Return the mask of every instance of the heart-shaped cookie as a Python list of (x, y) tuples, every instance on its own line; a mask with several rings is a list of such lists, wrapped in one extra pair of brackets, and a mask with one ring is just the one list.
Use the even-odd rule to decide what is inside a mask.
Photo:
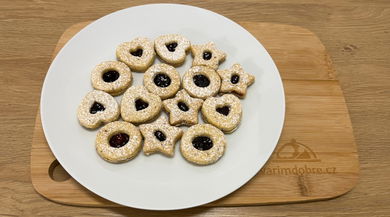
[(170, 64), (177, 66), (182, 64), (185, 60), (187, 51), (189, 50), (190, 46), (190, 41), (186, 38), (178, 34), (167, 34), (169, 35), (164, 35), (160, 36), (156, 39), (155, 40), (155, 48), (156, 52), (161, 59)]
[(137, 124), (149, 121), (155, 119), (160, 112), (162, 107), (162, 102), (159, 96), (149, 92), (147, 90), (144, 86), (133, 86), (128, 89), (124, 94), (121, 103), (121, 115), (124, 120), (132, 123)]
[(152, 41), (147, 38), (140, 37), (136, 38), (129, 42), (125, 42), (119, 45), (116, 50), (116, 55), (118, 60), (125, 63), (129, 66), (131, 70), (135, 71), (139, 71), (144, 72), (149, 66), (153, 64), (155, 57), (154, 45), (153, 41)]
[(223, 132), (227, 133), (231, 133), (236, 130), (241, 120), (242, 114), (242, 109), (241, 104), (239, 98), (232, 94), (226, 94), (220, 97), (211, 97), (206, 99), (203, 104), (201, 110), (203, 119), (207, 122), (222, 130)]
[(109, 94), (105, 92), (98, 90), (93, 90), (86, 95), (83, 99), (81, 103), (78, 108), (78, 114), (77, 112), (78, 119), (81, 125), (87, 128), (93, 129), (99, 127), (102, 123), (106, 123), (111, 122), (119, 118), (119, 106), (115, 99)]

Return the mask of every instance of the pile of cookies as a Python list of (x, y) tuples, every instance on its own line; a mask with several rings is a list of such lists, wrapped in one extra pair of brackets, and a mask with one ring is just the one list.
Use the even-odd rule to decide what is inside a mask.
[[(108, 61), (100, 63), (92, 70), (91, 80), (94, 90), (88, 93), (83, 99), (78, 109), (78, 119), (81, 125), (89, 129), (95, 129), (105, 124), (98, 132), (96, 138), (96, 149), (98, 154), (108, 162), (117, 163), (124, 162), (134, 158), (142, 148), (145, 156), (158, 152), (170, 157), (174, 156), (175, 144), (181, 139), (180, 150), (182, 155), (187, 161), (200, 165), (209, 165), (219, 160), (225, 152), (226, 144), (224, 133), (231, 133), (236, 130), (241, 120), (242, 110), (240, 99), (245, 98), (247, 87), (254, 83), (255, 77), (245, 72), (240, 64), (234, 64), (230, 69), (218, 70), (219, 64), (225, 60), (226, 54), (217, 48), (213, 42), (202, 45), (192, 45), (188, 39), (178, 34), (163, 35), (152, 41), (147, 38), (138, 37), (129, 42), (125, 42), (119, 45), (116, 50), (117, 61)], [(189, 51), (193, 58), (192, 67), (181, 77), (175, 67), (183, 64)], [(143, 86), (131, 86), (133, 78), (132, 71), (144, 72), (143, 81)], [(200, 109), (204, 121), (208, 124), (198, 124), (198, 113)], [(157, 55), (165, 63), (153, 64)], [(112, 97), (123, 94), (120, 104)], [(190, 126), (185, 132), (178, 126)], [(168, 113), (168, 118), (164, 115), (160, 115), (163, 109)]]

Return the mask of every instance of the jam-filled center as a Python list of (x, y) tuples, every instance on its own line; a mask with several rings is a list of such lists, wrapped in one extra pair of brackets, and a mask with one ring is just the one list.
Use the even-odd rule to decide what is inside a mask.
[(157, 74), (154, 78), (154, 82), (157, 86), (162, 87), (167, 87), (171, 84), (171, 80), (169, 76), (165, 74), (161, 73)]
[(173, 52), (174, 52), (176, 48), (178, 45), (176, 42), (173, 42), (166, 45), (166, 46), (168, 50), (168, 51)]
[(103, 72), (102, 79), (106, 82), (110, 82), (108, 83), (116, 81), (119, 77), (120, 76), (119, 72), (118, 72), (114, 70), (109, 70), (111, 71), (108, 71), (104, 73)]
[(217, 112), (226, 116), (228, 116), (228, 115), (230, 112), (230, 107), (228, 106), (225, 106), (221, 107), (217, 107), (216, 110)]
[(162, 142), (166, 140), (166, 135), (162, 132), (158, 130), (154, 132), (154, 135), (158, 140)]
[(199, 137), (195, 137), (192, 141), (193, 146), (198, 150), (203, 151), (205, 151), (211, 149), (213, 147), (213, 143), (211, 139), (209, 137), (205, 136), (197, 136)]
[(92, 114), (95, 114), (100, 111), (104, 111), (105, 109), (105, 108), (102, 104), (95, 101), (90, 108), (89, 112)]
[(206, 60), (210, 60), (212, 57), (212, 53), (208, 51), (204, 51), (203, 54), (203, 59)]
[(142, 110), (148, 107), (149, 105), (150, 104), (146, 102), (141, 99), (137, 99), (135, 102), (135, 107), (137, 111)]
[(196, 86), (201, 87), (205, 87), (209, 86), (210, 82), (209, 78), (203, 75), (199, 74), (200, 75), (195, 75), (193, 78), (193, 82), (194, 82)]
[(238, 83), (240, 79), (239, 75), (235, 74), (231, 76), (231, 83), (233, 84), (237, 84)]
[(129, 135), (125, 133), (119, 133), (117, 134), (116, 134), (112, 136), (111, 137), (109, 141), (110, 146), (115, 148), (119, 148), (123, 146), (128, 143), (129, 139)]
[(183, 102), (179, 102), (177, 105), (179, 109), (185, 112), (189, 110), (189, 107), (187, 106), (188, 105)]
[(137, 50), (129, 52), (131, 53), (131, 55), (139, 57), (141, 57), (143, 53), (143, 50), (140, 48), (137, 49)]

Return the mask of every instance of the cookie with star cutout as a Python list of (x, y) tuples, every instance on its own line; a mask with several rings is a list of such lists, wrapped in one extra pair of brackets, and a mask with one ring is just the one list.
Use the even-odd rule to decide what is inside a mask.
[(180, 90), (174, 98), (165, 100), (163, 102), (163, 106), (165, 110), (169, 113), (169, 124), (176, 126), (182, 126), (180, 125), (190, 126), (194, 125), (198, 123), (198, 112), (201, 107), (203, 103), (203, 99), (193, 98), (184, 90)]
[(223, 62), (225, 60), (226, 56), (226, 55), (223, 51), (219, 50), (213, 42), (209, 42), (209, 43), (201, 45), (191, 45), (191, 49), (192, 55), (194, 59), (192, 65), (195, 66), (206, 66), (211, 68), (215, 70), (218, 68), (219, 64)]
[(121, 105), (121, 117), (126, 121), (136, 124), (138, 124), (153, 120), (159, 115), (162, 107), (162, 102), (159, 96), (149, 92), (147, 90), (144, 86), (132, 86), (125, 92), (122, 98)]
[(108, 124), (101, 128), (98, 132), (96, 138), (95, 145), (97, 153), (105, 160), (112, 163), (120, 163), (128, 161), (136, 157), (140, 150), (142, 145), (142, 137), (140, 132), (137, 127), (130, 123), (122, 121), (116, 121)]
[(147, 38), (142, 37), (138, 37), (129, 42), (125, 42), (119, 45), (116, 50), (116, 55), (118, 60), (124, 63), (129, 66), (131, 70), (135, 71), (144, 72), (149, 66), (153, 64), (156, 55), (154, 49), (154, 42)]
[(117, 61), (106, 61), (99, 64), (92, 70), (91, 77), (91, 81), (92, 85), (95, 89), (104, 91), (114, 96), (120, 95), (131, 85), (132, 79), (132, 74), (130, 68), (125, 64), (121, 62)]
[(184, 63), (186, 56), (187, 52), (189, 49), (191, 44), (189, 40), (183, 36), (178, 34), (166, 34), (168, 35), (163, 35), (156, 38), (154, 43), (155, 45), (155, 49), (158, 56), (165, 62), (175, 66), (178, 66)]
[(181, 140), (180, 149), (182, 156), (188, 161), (195, 164), (200, 165), (207, 165), (212, 164), (219, 160), (223, 155), (225, 151), (226, 147), (226, 141), (223, 132), (217, 128), (209, 124), (198, 124), (189, 128), (183, 135)]
[(78, 108), (77, 115), (80, 124), (86, 128), (93, 129), (99, 127), (102, 123), (106, 123), (117, 120), (120, 114), (119, 110), (119, 106), (117, 102), (114, 97), (107, 93), (99, 90), (93, 90), (87, 94), (83, 99)]
[(142, 134), (145, 139), (143, 149), (144, 155), (150, 155), (154, 153), (159, 152), (169, 157), (173, 157), (174, 155), (175, 145), (181, 137), (183, 133), (182, 129), (169, 125), (168, 121), (166, 116), (162, 116), (152, 123), (148, 124), (143, 124), (139, 126), (140, 130)]
[(221, 89), (220, 87), (220, 92), (225, 93), (232, 93), (239, 97), (240, 98), (245, 98), (247, 92), (247, 88), (255, 82), (255, 76), (252, 75), (244, 71), (241, 65), (239, 64), (233, 64), (231, 68), (230, 69), (218, 70), (217, 72), (220, 76), (222, 80)]

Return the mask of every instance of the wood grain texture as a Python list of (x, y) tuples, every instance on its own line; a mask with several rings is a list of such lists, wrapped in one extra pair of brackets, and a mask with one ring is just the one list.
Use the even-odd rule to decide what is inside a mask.
[[(75, 23), (96, 19), (108, 13), (131, 6), (158, 1), (131, 1), (119, 0), (114, 2), (106, 0), (100, 1), (75, 0), (67, 1), (29, 1), (23, 0), (19, 1), (3, 0), (0, 5), (0, 118), (1, 122), (0, 131), (2, 137), (0, 159), (0, 204), (0, 216), (192, 216), (353, 216), (390, 216), (390, 187), (388, 183), (390, 171), (390, 136), (389, 132), (390, 124), (390, 92), (389, 88), (390, 82), (390, 39), (389, 35), (390, 23), (390, 6), (388, 0), (361, 0), (329, 1), (299, 0), (295, 1), (283, 0), (268, 1), (264, 0), (247, 0), (241, 1), (221, 0), (192, 2), (191, 4), (215, 11), (236, 21), (276, 22), (301, 26), (310, 30), (317, 34), (329, 52), (347, 103), (359, 152), (361, 175), (359, 183), (350, 193), (333, 200), (300, 204), (220, 208), (198, 208), (180, 211), (164, 212), (153, 212), (122, 208), (85, 208), (60, 205), (46, 200), (35, 192), (31, 184), (30, 175), (30, 148), (35, 118), (39, 103), (41, 85), (51, 60), (51, 55), (58, 39), (65, 29)], [(172, 1), (178, 3), (186, 3), (181, 1)]]
[[(358, 179), (359, 167), (356, 146), (353, 136), (350, 120), (343, 95), (338, 83), (334, 78), (333, 69), (328, 60), (328, 56), (322, 44), (314, 34), (306, 29), (297, 26), (268, 23), (244, 22), (240, 23), (264, 44), (279, 67), (284, 83), (286, 98), (286, 117), (282, 135), (275, 152), (265, 168), (248, 183), (230, 195), (224, 198), (206, 205), (209, 206), (229, 206), (283, 203), (329, 199), (345, 193), (354, 187)], [(95, 206), (120, 206), (96, 196), (68, 176), (60, 181), (53, 179), (55, 173), (53, 168), (58, 168), (66, 174), (61, 167), (55, 167), (58, 163), (52, 154), (46, 142), (38, 113), (33, 137), (31, 163), (32, 182), (36, 190), (42, 195), (53, 201), (71, 205)], [(53, 55), (54, 56), (69, 39), (88, 23), (80, 23), (72, 26), (66, 30), (59, 40)]]

